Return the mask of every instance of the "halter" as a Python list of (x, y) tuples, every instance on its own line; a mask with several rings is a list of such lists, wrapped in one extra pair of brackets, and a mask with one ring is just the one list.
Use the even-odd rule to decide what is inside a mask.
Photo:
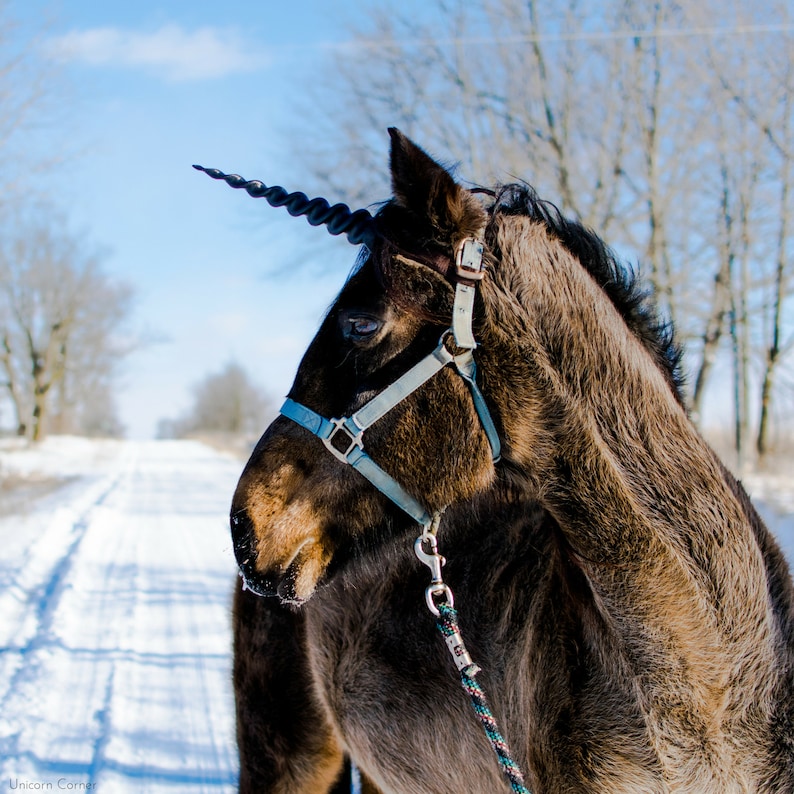
[[(456, 256), (456, 270), (459, 279), (456, 285), (452, 327), (443, 334), (436, 348), (375, 397), (351, 415), (329, 419), (289, 398), (282, 405), (280, 413), (314, 434), (339, 461), (350, 465), (419, 524), (426, 528), (431, 526), (434, 517), (390, 475), (374, 462), (364, 449), (363, 435), (365, 431), (436, 374), (451, 363), (469, 388), (475, 410), (489, 442), (495, 463), (500, 458), (500, 441), (492, 418), (476, 380), (476, 366), (473, 354), (476, 343), (472, 330), (473, 309), (476, 284), (484, 276), (483, 243), (467, 237), (458, 248)], [(447, 346), (451, 335), (460, 353), (452, 353)]]
[[(452, 364), (469, 388), (477, 415), (490, 444), (494, 462), (500, 458), (500, 441), (492, 418), (476, 381), (476, 367), (472, 351), (477, 347), (472, 328), (476, 285), (484, 276), (483, 243), (467, 237), (456, 250), (457, 281), (453, 309), (452, 327), (443, 334), (436, 348), (375, 397), (350, 416), (328, 419), (299, 403), (287, 398), (279, 413), (316, 435), (337, 459), (352, 466), (380, 491), (423, 527), (414, 544), (415, 556), (430, 569), (432, 583), (424, 590), (427, 608), (436, 616), (438, 629), (458, 670), (462, 684), (514, 794), (530, 794), (524, 783), (521, 771), (513, 760), (507, 743), (500, 732), (485, 694), (476, 679), (480, 669), (467, 650), (460, 630), (452, 591), (443, 580), (442, 571), (445, 559), (438, 551), (436, 534), (443, 510), (431, 516), (419, 502), (366, 454), (363, 444), (363, 433), (443, 368)], [(455, 354), (446, 347), (451, 335), (462, 353)], [(334, 442), (341, 434), (344, 443), (338, 447)]]

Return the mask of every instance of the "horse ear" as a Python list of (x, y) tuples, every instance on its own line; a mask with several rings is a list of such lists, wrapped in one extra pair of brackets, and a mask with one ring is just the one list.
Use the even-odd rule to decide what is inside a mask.
[(481, 238), (487, 219), (487, 213), (478, 200), (458, 184), (444, 167), (434, 160), (396, 128), (390, 128), (391, 143), (390, 162), (392, 182), (395, 203), (420, 218), (426, 219), (431, 225), (434, 238), (455, 248), (460, 240), (466, 237)]

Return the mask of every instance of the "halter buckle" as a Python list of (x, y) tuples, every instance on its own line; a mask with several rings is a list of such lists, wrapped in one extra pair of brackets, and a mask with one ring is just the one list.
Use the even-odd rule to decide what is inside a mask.
[(482, 242), (474, 238), (468, 237), (463, 240), (458, 247), (456, 253), (456, 274), (458, 278), (470, 281), (479, 281), (483, 279), (485, 274), (485, 270), (483, 262), (483, 257), (484, 247)]
[[(334, 427), (328, 436), (321, 439), (325, 447), (339, 460), (344, 463), (349, 463), (349, 457), (356, 448), (363, 450), (363, 429), (355, 434), (348, 428), (346, 423), (348, 419), (343, 417), (329, 420)], [(344, 451), (333, 444), (333, 441), (339, 431), (346, 433), (349, 439), (349, 443)]]
[[(417, 558), (430, 569), (432, 582), (435, 585), (443, 584), (442, 572), (442, 568), (446, 561), (444, 557), (438, 553), (437, 541), (435, 535), (423, 534), (415, 540), (414, 549)], [(426, 541), (430, 547), (430, 552), (426, 551), (424, 545)]]

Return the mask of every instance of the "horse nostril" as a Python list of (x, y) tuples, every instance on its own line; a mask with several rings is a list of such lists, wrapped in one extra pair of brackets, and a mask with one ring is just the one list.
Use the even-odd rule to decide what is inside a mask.
[(233, 512), (230, 518), (230, 523), (234, 552), (245, 586), (254, 593), (265, 596), (276, 595), (276, 584), (271, 578), (264, 575), (256, 570), (256, 559), (255, 538), (252, 521), (245, 510)]
[(231, 532), (235, 554), (238, 564), (241, 566), (248, 563), (250, 558), (254, 555), (253, 540), (254, 536), (253, 529), (253, 524), (245, 510), (241, 510), (233, 513), (230, 518), (230, 522)]

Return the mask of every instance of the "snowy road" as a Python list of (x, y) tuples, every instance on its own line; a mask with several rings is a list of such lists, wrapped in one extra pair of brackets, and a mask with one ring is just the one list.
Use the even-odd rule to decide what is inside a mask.
[[(30, 465), (71, 473), (72, 481), (0, 517), (0, 789), (114, 792), (227, 792), (235, 789), (236, 763), (230, 672), (230, 599), (236, 573), (227, 525), (228, 504), (242, 464), (194, 442), (87, 442), (53, 439)], [(15, 462), (24, 461), (25, 452), (10, 456)]]

